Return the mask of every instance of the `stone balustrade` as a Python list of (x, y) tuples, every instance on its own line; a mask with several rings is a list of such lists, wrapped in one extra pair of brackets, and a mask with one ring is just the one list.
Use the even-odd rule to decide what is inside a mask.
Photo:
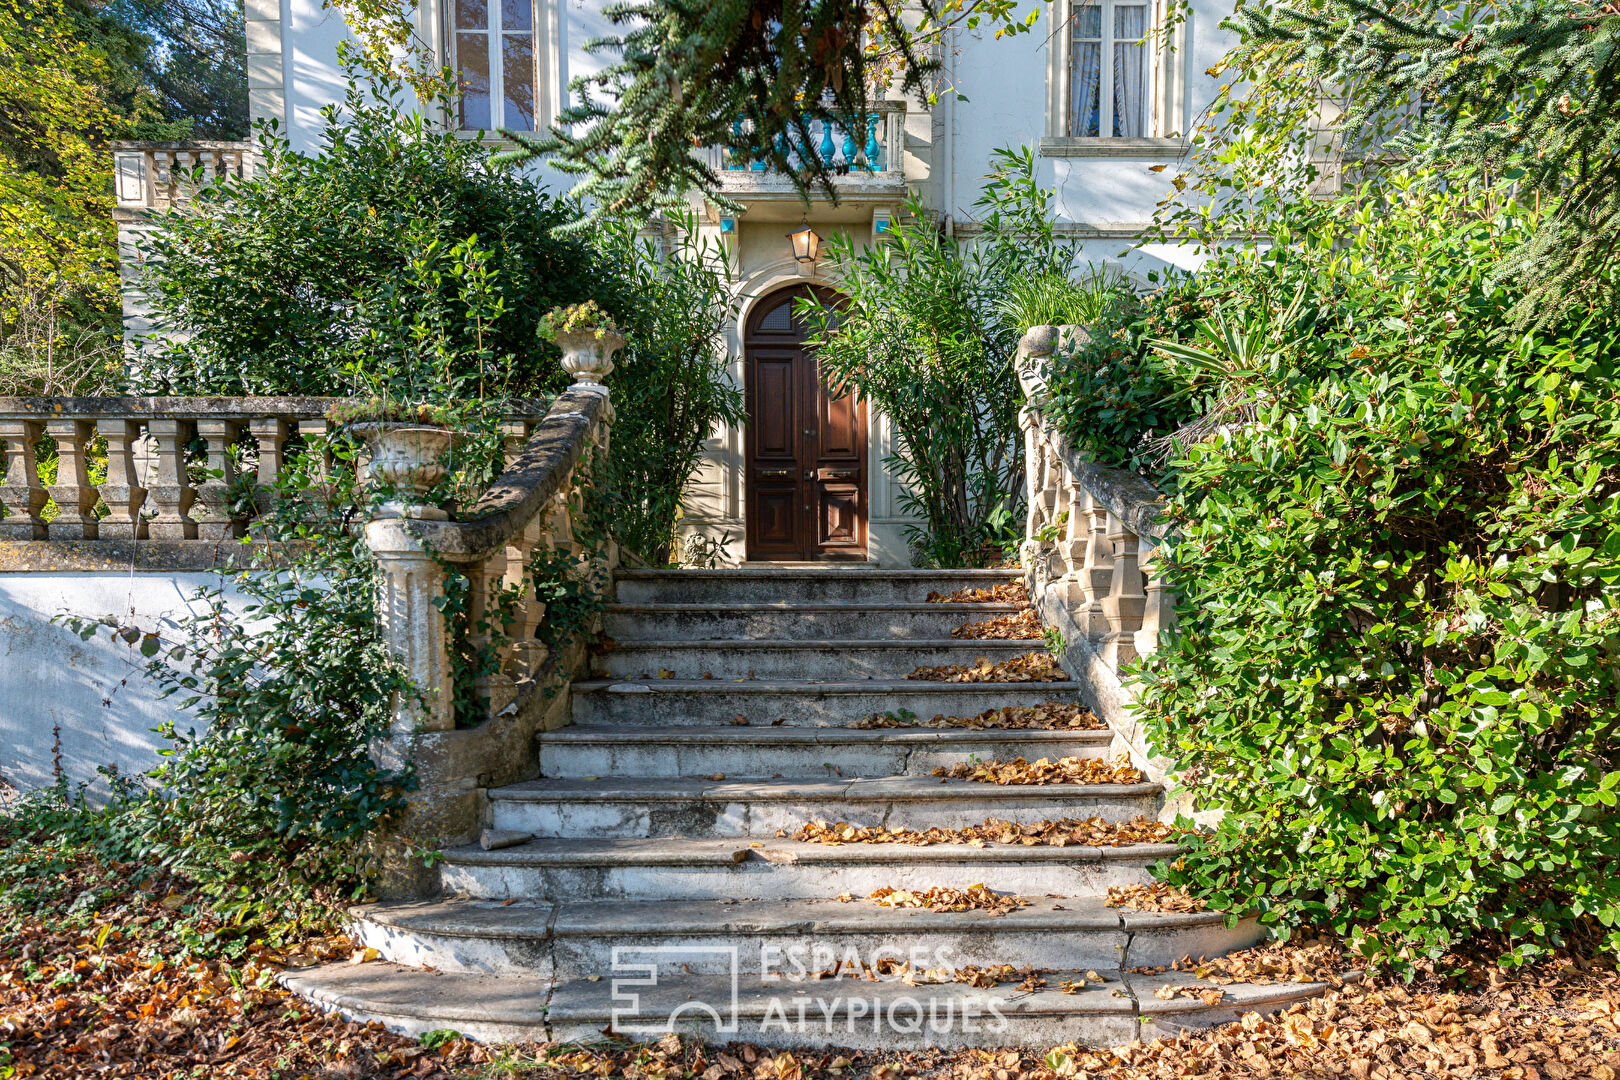
[(253, 144), (247, 141), (123, 142), (113, 144), (116, 208), (127, 211), (162, 209), (187, 202), (198, 188), (209, 182), (226, 176), (241, 177), (252, 171), (254, 164)]
[(1090, 688), (1091, 708), (1110, 723), (1139, 767), (1161, 780), (1170, 765), (1150, 753), (1132, 706), (1132, 691), (1120, 674), (1136, 659), (1151, 653), (1159, 646), (1161, 632), (1174, 626), (1176, 599), (1157, 570), (1170, 530), (1158, 517), (1160, 494), (1137, 474), (1090, 462), (1070, 444), (1048, 414), (1047, 361), (1058, 351), (1082, 342), (1086, 329), (1076, 326), (1042, 326), (1031, 328), (1018, 345), (1017, 367), (1026, 402), (1019, 419), (1025, 436), (1027, 515), (1021, 559), (1030, 596), (1045, 623), (1063, 632), (1067, 645), (1066, 666)]
[[(35, 397), (0, 399), (0, 449), (4, 463), (0, 494), (0, 541), (221, 542), (245, 536), (253, 511), (238, 498), (239, 467), (246, 466), (259, 486), (270, 489), (282, 471), (290, 445), (328, 433), (326, 414), (335, 399), (307, 397)], [(546, 406), (542, 401), (519, 401), (506, 423), (508, 455), (516, 456)], [(39, 447), (47, 438), (54, 443), (55, 480), (46, 485), (40, 470)], [(14, 548), (0, 567), (28, 568)], [(106, 462), (101, 482), (91, 483), (92, 465)], [(63, 553), (38, 550), (43, 560)], [(46, 514), (48, 501), (55, 503), (55, 514)]]

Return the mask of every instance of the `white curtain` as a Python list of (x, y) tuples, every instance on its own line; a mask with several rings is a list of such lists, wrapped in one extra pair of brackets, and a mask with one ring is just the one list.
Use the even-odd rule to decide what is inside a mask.
[(1101, 134), (1099, 113), (1102, 48), (1102, 8), (1096, 5), (1082, 5), (1075, 9), (1073, 32), (1073, 54), (1071, 60), (1071, 101), (1070, 134), (1076, 137), (1094, 137)]
[(1142, 137), (1146, 135), (1147, 74), (1146, 53), (1147, 7), (1143, 5), (1117, 5), (1114, 10), (1113, 135), (1119, 137)]

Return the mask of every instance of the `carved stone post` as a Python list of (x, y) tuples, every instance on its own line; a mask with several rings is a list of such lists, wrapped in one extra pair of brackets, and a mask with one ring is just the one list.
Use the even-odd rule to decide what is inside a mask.
[(57, 481), (47, 489), (58, 506), (58, 516), (50, 523), (49, 534), (52, 539), (67, 540), (89, 540), (98, 538), (98, 523), (93, 510), (100, 494), (88, 480), (87, 450), (94, 433), (94, 426), (90, 421), (75, 419), (51, 419), (46, 424), (46, 430), (57, 443)]
[(0, 440), (4, 440), (5, 466), (4, 484), (0, 486), (0, 503), (6, 508), (6, 517), (0, 523), (0, 538), (12, 540), (41, 540), (46, 538), (47, 529), (41, 513), (47, 501), (47, 494), (39, 478), (35, 448), (42, 435), (42, 426), (39, 422), (19, 419), (0, 420)]
[(285, 447), (291, 432), (288, 420), (281, 417), (260, 417), (250, 421), (249, 428), (258, 448), (257, 480), (257, 503), (264, 508), (273, 500), (275, 485), (283, 470)]
[(135, 463), (135, 444), (139, 437), (139, 425), (132, 421), (115, 418), (105, 418), (97, 420), (97, 429), (107, 445), (107, 476), (100, 488), (101, 497), (110, 512), (99, 524), (99, 538), (117, 540), (143, 539), (148, 535), (147, 524), (140, 514), (147, 491), (139, 485)]
[(1090, 496), (1081, 483), (1072, 475), (1065, 475), (1067, 518), (1064, 537), (1059, 544), (1059, 554), (1065, 566), (1065, 571), (1058, 586), (1060, 603), (1072, 612), (1082, 608), (1086, 603), (1081, 582), (1091, 528), (1090, 517), (1087, 507)]
[(535, 678), (549, 656), (549, 649), (536, 637), (547, 606), (535, 594), (531, 559), (534, 551), (545, 539), (540, 520), (530, 520), (521, 533), (509, 542), (505, 552), (507, 562), (506, 587), (517, 590), (519, 597), (509, 631), (511, 638), (511, 676), (518, 681)]
[(378, 617), (386, 643), (419, 691), (420, 699), (397, 702), (392, 728), (396, 735), (406, 735), (416, 731), (442, 731), (454, 729), (452, 678), (441, 604), (445, 593), (443, 568), (429, 554), (421, 540), (411, 533), (407, 518), (379, 518), (366, 523), (366, 541), (379, 567)]
[(196, 523), (188, 516), (196, 495), (188, 477), (186, 453), (191, 436), (191, 422), (170, 418), (155, 419), (148, 422), (148, 433), (155, 446), (155, 461), (148, 483), (148, 503), (155, 512), (149, 523), (149, 533), (153, 540), (173, 540), (194, 539), (198, 533)]
[(197, 420), (198, 433), (206, 442), (206, 467), (209, 474), (207, 479), (197, 487), (197, 503), (192, 516), (198, 523), (198, 538), (208, 540), (218, 540), (232, 538), (241, 535), (232, 506), (236, 478), (235, 465), (229, 449), (240, 434), (240, 420), (208, 417)]
[(1076, 617), (1081, 628), (1091, 637), (1099, 637), (1107, 632), (1107, 622), (1103, 610), (1103, 600), (1108, 595), (1113, 573), (1113, 548), (1107, 537), (1108, 512), (1100, 500), (1087, 492), (1083, 517), (1086, 523), (1085, 544), (1078, 581), (1084, 608)]
[(1113, 570), (1108, 595), (1101, 603), (1109, 631), (1102, 640), (1101, 652), (1105, 661), (1116, 670), (1136, 657), (1135, 635), (1141, 626), (1146, 604), (1142, 576), (1138, 563), (1138, 537), (1116, 515), (1108, 514), (1108, 539), (1113, 547)]
[[(502, 619), (495, 595), (503, 586), (507, 568), (507, 556), (504, 547), (483, 561), (466, 567), (469, 584), (468, 611), (469, 644), (481, 653), (492, 648), (498, 635), (504, 636), (505, 625), (496, 625)], [(496, 669), (477, 675), (473, 688), (491, 716), (498, 714), (516, 699), (516, 689), (511, 678), (500, 669), (498, 656)]]
[(1136, 635), (1136, 649), (1139, 655), (1147, 656), (1158, 648), (1160, 632), (1173, 629), (1176, 624), (1175, 607), (1175, 594), (1170, 590), (1164, 575), (1166, 552), (1161, 544), (1155, 544), (1140, 560), (1146, 578), (1145, 611), (1141, 628)]

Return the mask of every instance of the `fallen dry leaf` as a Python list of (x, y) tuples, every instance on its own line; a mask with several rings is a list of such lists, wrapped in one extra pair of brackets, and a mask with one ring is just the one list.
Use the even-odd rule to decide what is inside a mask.
[(1010, 730), (1106, 730), (1108, 725), (1081, 704), (1068, 702), (1047, 702), (1036, 706), (1007, 706), (989, 710), (972, 717), (957, 717), (938, 714), (927, 720), (908, 715), (891, 713), (873, 714), (847, 725), (853, 728), (867, 729), (917, 727)]
[(926, 601), (932, 603), (964, 603), (979, 604), (988, 603), (1015, 604), (1026, 607), (1029, 603), (1028, 593), (1022, 581), (1014, 581), (985, 588), (964, 588), (948, 593), (933, 591), (927, 594)]
[(924, 909), (937, 912), (961, 912), (971, 910), (987, 911), (996, 914), (1004, 914), (1030, 905), (1033, 901), (1016, 895), (996, 893), (981, 883), (971, 885), (964, 889), (936, 887), (921, 891), (881, 888), (870, 894), (869, 899), (887, 907)]
[(916, 668), (907, 678), (913, 680), (966, 683), (1007, 683), (1068, 681), (1070, 677), (1048, 652), (1031, 652), (993, 663), (988, 658), (980, 657), (974, 664)]
[(1020, 757), (1009, 762), (997, 761), (981, 761), (959, 762), (949, 768), (937, 767), (932, 772), (933, 776), (1007, 785), (1093, 784), (1133, 784), (1141, 782), (1144, 775), (1130, 765), (1128, 755), (1121, 755), (1113, 763), (1096, 758), (1064, 757), (1055, 761), (1043, 757), (1031, 763)]
[(1181, 913), (1192, 913), (1206, 910), (1207, 903), (1161, 881), (1148, 884), (1138, 884), (1108, 887), (1106, 901), (1107, 906), (1154, 912)]
[(935, 827), (923, 830), (852, 825), (842, 822), (811, 821), (792, 834), (778, 833), (798, 841), (834, 845), (854, 843), (924, 846), (935, 844), (963, 844), (980, 848), (988, 845), (1051, 846), (1108, 846), (1173, 843), (1179, 832), (1174, 826), (1141, 817), (1125, 822), (1114, 822), (1097, 817), (1084, 819), (1066, 818), (1023, 824), (991, 818), (979, 825), (956, 828)]
[(975, 640), (1002, 639), (1039, 639), (1042, 635), (1043, 626), (1033, 607), (983, 621), (965, 623), (951, 631), (951, 638)]

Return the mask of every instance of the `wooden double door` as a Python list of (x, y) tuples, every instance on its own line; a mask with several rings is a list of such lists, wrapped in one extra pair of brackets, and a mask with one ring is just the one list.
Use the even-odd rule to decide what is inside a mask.
[(795, 310), (801, 298), (813, 296), (825, 304), (836, 304), (838, 295), (823, 287), (801, 284), (773, 292), (756, 303), (744, 327), (747, 422), (745, 438), (746, 546), (749, 560), (865, 560), (867, 553), (867, 409), (854, 393), (827, 386), (805, 341), (809, 331)]

